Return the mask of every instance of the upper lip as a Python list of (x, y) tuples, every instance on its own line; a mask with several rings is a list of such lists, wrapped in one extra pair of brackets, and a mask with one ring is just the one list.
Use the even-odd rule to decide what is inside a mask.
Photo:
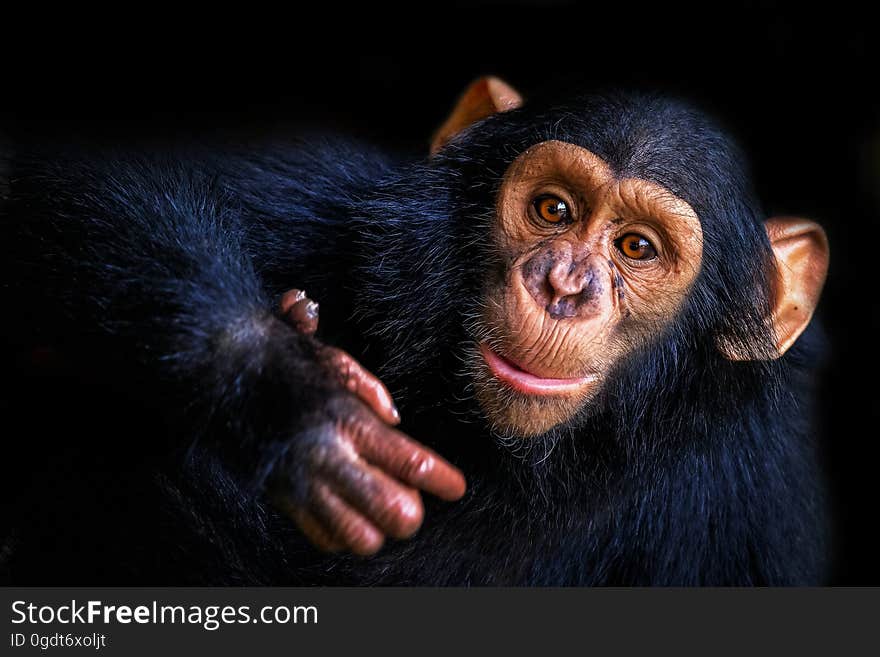
[(551, 378), (539, 376), (527, 371), (507, 358), (497, 353), (485, 344), (481, 342), (480, 349), (485, 361), (495, 377), (518, 391), (534, 395), (543, 395), (562, 394), (579, 390), (587, 384), (595, 381), (596, 376), (587, 376), (567, 378)]

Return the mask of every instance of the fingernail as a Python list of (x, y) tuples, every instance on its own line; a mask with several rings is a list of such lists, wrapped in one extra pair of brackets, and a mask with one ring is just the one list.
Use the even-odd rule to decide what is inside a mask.
[(310, 301), (306, 306), (306, 312), (307, 316), (311, 319), (318, 317), (318, 313), (319, 307), (318, 303), (314, 301)]
[(396, 406), (392, 404), (391, 411), (391, 413), (395, 421), (399, 422), (401, 418), (398, 410)]

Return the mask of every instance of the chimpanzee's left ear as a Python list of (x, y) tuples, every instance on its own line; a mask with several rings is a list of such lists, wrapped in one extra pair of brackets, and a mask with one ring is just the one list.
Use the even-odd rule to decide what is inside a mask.
[(483, 77), (471, 83), (462, 95), (450, 115), (441, 127), (437, 130), (432, 138), (430, 152), (432, 156), (458, 133), (470, 125), (495, 113), (507, 111), (520, 107), (523, 102), (521, 95), (505, 82), (495, 77)]
[(818, 303), (827, 273), (829, 262), (829, 246), (825, 232), (818, 224), (804, 219), (785, 217), (768, 219), (765, 225), (776, 260), (775, 302), (772, 311), (772, 324), (774, 328), (778, 357), (786, 352), (806, 328)]
[(764, 355), (744, 353), (739, 349), (728, 346), (722, 350), (728, 358), (735, 360), (748, 360), (764, 358), (778, 358), (788, 350), (806, 328), (818, 303), (826, 276), (829, 262), (829, 246), (824, 230), (816, 223), (804, 219), (789, 217), (780, 217), (767, 220), (765, 226), (776, 261), (775, 279), (773, 283), (774, 298), (770, 318), (774, 332), (776, 352)]

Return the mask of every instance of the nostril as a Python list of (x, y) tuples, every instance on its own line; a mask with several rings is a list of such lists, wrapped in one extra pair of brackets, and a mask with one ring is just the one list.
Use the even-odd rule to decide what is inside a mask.
[(581, 278), (580, 284), (578, 292), (583, 295), (589, 295), (593, 285), (595, 275), (593, 269), (588, 269)]
[[(602, 286), (599, 278), (594, 271), (589, 270), (576, 277), (572, 277), (568, 286), (572, 293), (567, 294), (556, 288), (543, 306), (553, 319), (563, 319), (591, 313), (602, 293)], [(576, 280), (576, 284), (570, 282)]]
[(590, 287), (594, 275), (592, 269), (588, 268), (585, 270), (577, 265), (580, 264), (575, 262), (570, 265), (563, 265), (560, 267), (553, 267), (549, 273), (548, 277), (548, 281), (554, 297), (563, 297), (577, 295)]
[(545, 308), (550, 317), (556, 320), (570, 318), (578, 314), (579, 305), (573, 296), (569, 296), (561, 298), (556, 298), (551, 302)]
[(595, 273), (586, 258), (573, 258), (563, 254), (548, 251), (540, 253), (526, 261), (522, 267), (523, 283), (535, 301), (554, 318), (571, 317), (579, 313), (582, 305), (590, 300), (594, 293), (592, 289), (595, 284)]

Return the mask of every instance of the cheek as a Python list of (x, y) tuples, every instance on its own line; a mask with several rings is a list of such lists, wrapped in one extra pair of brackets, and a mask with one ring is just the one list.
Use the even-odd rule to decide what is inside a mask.
[(621, 309), (621, 329), (640, 329), (654, 331), (670, 322), (679, 311), (687, 295), (687, 290), (670, 284), (670, 275), (662, 271), (656, 272), (627, 271), (623, 266), (613, 268), (612, 277), (612, 284)]
[(529, 286), (545, 279), (556, 259), (556, 255), (552, 248), (548, 248), (526, 258), (521, 267), (523, 279)]

